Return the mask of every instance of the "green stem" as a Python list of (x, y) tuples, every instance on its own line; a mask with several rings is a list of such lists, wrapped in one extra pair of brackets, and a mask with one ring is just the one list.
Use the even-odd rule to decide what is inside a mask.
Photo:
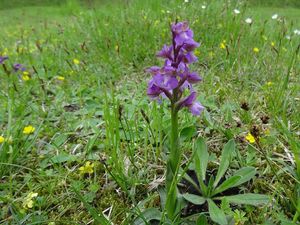
[(171, 166), (172, 171), (174, 174), (176, 170), (179, 163), (180, 163), (180, 159), (181, 157), (179, 145), (178, 118), (178, 111), (176, 110), (174, 105), (172, 103), (171, 120), (171, 128), (170, 147), (171, 145), (170, 152), (170, 158), (169, 158)]
[(170, 153), (167, 164), (167, 172), (166, 181), (167, 195), (166, 204), (165, 208), (167, 212), (168, 218), (172, 220), (175, 219), (177, 212), (178, 208), (176, 202), (177, 204), (177, 188), (175, 184), (174, 186), (174, 182), (176, 178), (181, 157), (181, 154), (179, 146), (179, 142), (178, 121), (178, 111), (176, 108), (174, 103), (172, 103), (171, 106), (171, 122), (170, 145)]

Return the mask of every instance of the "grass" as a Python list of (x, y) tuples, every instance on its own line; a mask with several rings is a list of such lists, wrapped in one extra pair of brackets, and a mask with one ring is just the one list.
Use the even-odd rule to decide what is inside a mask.
[[(237, 212), (230, 212), (236, 216), (245, 213), (246, 224), (285, 224), (295, 216), (298, 197), (297, 155), (299, 150), (300, 95), (299, 76), (299, 37), (293, 33), (300, 21), (300, 9), (232, 4), (222, 1), (210, 1), (205, 10), (201, 8), (202, 4), (195, 0), (188, 4), (174, 0), (167, 3), (159, 0), (143, 1), (134, 0), (121, 2), (99, 2), (95, 8), (86, 7), (74, 1), (68, 1), (61, 6), (50, 3), (36, 6), (16, 4), (18, 7), (8, 9), (9, 3), (4, 1), (1, 13), (0, 53), (10, 56), (5, 65), (9, 71), (13, 63), (21, 63), (26, 66), (30, 79), (26, 82), (20, 74), (7, 74), (4, 67), (0, 71), (0, 135), (6, 139), (0, 146), (0, 224), (88, 224), (98, 220), (95, 212), (102, 212), (116, 224), (132, 224), (132, 218), (143, 209), (160, 205), (156, 187), (164, 183), (164, 171), (168, 147), (168, 134), (170, 130), (170, 119), (166, 101), (161, 105), (148, 100), (145, 89), (150, 76), (145, 74), (144, 68), (161, 63), (154, 55), (163, 44), (169, 42), (169, 22), (177, 20), (188, 20), (195, 33), (195, 39), (202, 43), (198, 53), (199, 60), (192, 68), (201, 73), (204, 80), (197, 88), (199, 92), (198, 98), (207, 109), (198, 119), (185, 112), (180, 113), (181, 144), (185, 154), (185, 161), (190, 155), (193, 144), (198, 136), (206, 137), (214, 162), (212, 169), (216, 168), (223, 144), (233, 137), (238, 144), (238, 159), (232, 165), (232, 172), (240, 166), (255, 166), (258, 172), (257, 177), (245, 187), (245, 191), (268, 194), (273, 197), (273, 203), (265, 207), (237, 207)], [(259, 143), (248, 143), (244, 137), (257, 126), (259, 131)], [(31, 134), (23, 134), (24, 126), (32, 125), (36, 130)], [(80, 167), (88, 171), (86, 161), (93, 163), (92, 172), (80, 173)], [(248, 17), (254, 18), (251, 26), (243, 21)], [(272, 20), (271, 15), (279, 13), (279, 20)], [(28, 199), (30, 192), (39, 193), (36, 197)], [(242, 12), (236, 16), (233, 12), (234, 7)], [(219, 48), (223, 40), (227, 49)], [(27, 207), (30, 200), (34, 201), (32, 207)], [(258, 48), (260, 52), (254, 53), (253, 48)]]

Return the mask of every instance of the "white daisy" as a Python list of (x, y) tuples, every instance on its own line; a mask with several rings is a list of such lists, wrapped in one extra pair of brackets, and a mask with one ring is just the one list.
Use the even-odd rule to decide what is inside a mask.
[(272, 19), (274, 20), (278, 19), (278, 14), (274, 14), (273, 16), (272, 14)]
[(206, 5), (202, 5), (201, 7), (202, 9), (206, 9)]
[(238, 9), (234, 9), (234, 13), (236, 14), (240, 14), (240, 11)]
[(300, 35), (300, 30), (296, 29), (294, 31), (295, 36), (296, 35)]
[(251, 18), (247, 18), (246, 20), (245, 18), (245, 22), (248, 24), (252, 24), (253, 20)]

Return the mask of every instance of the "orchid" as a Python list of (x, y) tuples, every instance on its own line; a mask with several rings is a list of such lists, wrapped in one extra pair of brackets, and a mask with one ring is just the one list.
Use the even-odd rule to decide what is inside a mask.
[[(147, 94), (151, 100), (158, 100), (159, 102), (163, 99), (169, 99), (171, 104), (171, 120), (170, 143), (170, 152), (167, 163), (166, 188), (167, 192), (167, 196), (165, 208), (166, 209), (168, 218), (174, 219), (178, 213), (177, 200), (177, 190), (174, 184), (174, 180), (177, 177), (181, 162), (182, 155), (183, 153), (179, 146), (178, 115), (179, 110), (183, 108), (188, 108), (191, 113), (196, 116), (200, 115), (204, 108), (196, 99), (197, 95), (196, 91), (193, 89), (193, 85), (203, 80), (198, 73), (190, 71), (189, 65), (198, 60), (193, 51), (201, 45), (193, 39), (194, 35), (187, 22), (179, 22), (171, 24), (172, 43), (169, 45), (164, 45), (162, 49), (156, 54), (156, 56), (165, 60), (163, 66), (152, 66), (145, 71), (152, 75), (152, 78), (148, 84)], [(189, 94), (184, 93), (189, 92)]]

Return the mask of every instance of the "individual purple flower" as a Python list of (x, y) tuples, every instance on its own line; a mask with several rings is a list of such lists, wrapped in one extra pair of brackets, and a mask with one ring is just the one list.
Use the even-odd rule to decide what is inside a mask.
[(159, 74), (158, 74), (153, 77), (154, 84), (161, 88), (163, 90), (171, 90), (175, 89), (178, 85), (178, 81), (175, 76), (170, 76)]
[[(156, 66), (150, 67), (146, 71), (152, 75), (152, 78), (148, 84), (147, 94), (151, 99), (160, 100), (165, 97), (169, 98), (173, 107), (174, 105), (177, 111), (184, 107), (188, 107), (193, 115), (199, 115), (203, 111), (203, 107), (200, 103), (196, 102), (196, 93), (193, 89), (192, 85), (203, 80), (196, 72), (191, 72), (188, 65), (194, 62), (198, 59), (193, 53), (194, 49), (200, 46), (193, 38), (193, 32), (189, 27), (187, 22), (180, 22), (171, 25), (172, 37), (172, 45), (164, 45), (161, 51), (157, 52), (157, 57), (165, 59), (163, 67)], [(189, 89), (190, 93), (189, 97), (184, 97), (185, 89)]]
[(24, 71), (27, 69), (21, 64), (17, 63), (13, 65), (13, 68), (15, 72), (20, 71), (18, 70), (23, 71)]
[(192, 114), (195, 115), (200, 115), (204, 108), (200, 103), (196, 101), (196, 92), (192, 92), (190, 95), (183, 99), (178, 103), (178, 106), (179, 108), (188, 107)]
[(9, 59), (8, 58), (7, 56), (0, 56), (0, 64), (3, 64), (5, 60)]
[(172, 46), (170, 46), (164, 45), (161, 51), (158, 52), (156, 56), (159, 57), (168, 59), (172, 60), (172, 52), (173, 50)]
[(148, 84), (147, 95), (152, 99), (158, 99), (158, 98), (161, 94), (163, 92), (161, 88), (160, 88), (155, 84), (153, 79), (151, 80), (150, 80)]

